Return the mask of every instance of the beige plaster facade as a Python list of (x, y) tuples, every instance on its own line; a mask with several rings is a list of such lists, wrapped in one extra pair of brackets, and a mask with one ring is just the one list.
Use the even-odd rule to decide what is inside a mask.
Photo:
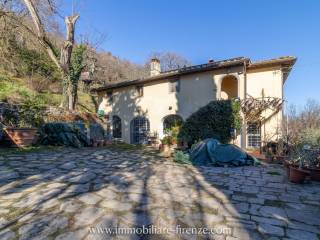
[[(112, 129), (112, 116), (118, 116), (121, 120), (121, 138), (128, 143), (135, 143), (133, 138), (134, 132), (133, 119), (138, 116), (147, 118), (149, 122), (149, 135), (160, 139), (164, 136), (163, 125), (164, 118), (169, 115), (179, 115), (184, 121), (194, 112), (211, 101), (215, 100), (237, 98), (241, 100), (250, 97), (258, 98), (267, 97), (271, 97), (283, 99), (283, 85), (296, 58), (288, 57), (252, 63), (248, 59), (244, 58), (240, 60), (227, 60), (211, 64), (195, 66), (195, 71), (192, 68), (173, 71), (164, 73), (154, 74), (149, 78), (126, 82), (121, 84), (114, 84), (95, 90), (103, 99), (99, 107), (108, 117)], [(261, 141), (276, 140), (281, 134), (282, 109), (276, 112), (268, 110), (262, 112), (268, 119), (259, 125), (259, 129)], [(235, 141), (236, 144), (244, 148), (250, 148), (247, 131), (247, 124), (244, 120), (243, 129)]]

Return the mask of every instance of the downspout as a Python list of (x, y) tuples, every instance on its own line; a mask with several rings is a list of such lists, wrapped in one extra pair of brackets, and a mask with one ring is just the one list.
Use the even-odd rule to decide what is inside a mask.
[[(244, 71), (243, 69), (244, 77), (244, 100), (246, 99), (247, 95), (247, 64), (246, 66), (247, 62), (246, 59), (243, 64), (245, 65), (243, 67)], [(247, 125), (246, 127), (246, 122), (245, 119), (242, 127), (242, 133), (241, 146), (242, 148), (246, 148), (246, 131)]]

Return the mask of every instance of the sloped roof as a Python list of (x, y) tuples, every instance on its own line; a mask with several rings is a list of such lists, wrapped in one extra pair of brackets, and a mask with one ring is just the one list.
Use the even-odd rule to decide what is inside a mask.
[(249, 58), (244, 57), (240, 57), (234, 58), (218, 61), (211, 62), (204, 64), (190, 66), (168, 71), (162, 72), (158, 75), (139, 79), (129, 80), (107, 84), (107, 85), (102, 87), (96, 88), (91, 90), (91, 92), (96, 92), (115, 89), (132, 85), (137, 85), (154, 81), (168, 78), (172, 78), (184, 75), (198, 72), (202, 72), (229, 67), (243, 65), (245, 64), (247, 67), (247, 69), (252, 69), (271, 66), (278, 65), (284, 66), (284, 67), (288, 68), (287, 75), (288, 75), (290, 71), (296, 60), (296, 58), (291, 56), (284, 56), (286, 57), (281, 57), (273, 59), (265, 60), (263, 61), (251, 62)]

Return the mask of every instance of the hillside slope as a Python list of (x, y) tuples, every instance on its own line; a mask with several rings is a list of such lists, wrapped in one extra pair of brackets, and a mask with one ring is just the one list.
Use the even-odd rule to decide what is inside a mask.
[[(32, 89), (29, 85), (27, 79), (22, 78), (12, 77), (8, 74), (4, 72), (0, 72), (0, 102), (6, 102), (14, 104), (21, 104), (25, 98), (30, 98), (35, 99), (44, 105), (49, 106), (59, 106), (61, 99), (61, 94), (53, 93), (48, 91), (42, 92), (38, 92)], [(92, 102), (89, 94), (79, 91), (78, 96), (79, 94), (79, 102), (77, 108), (81, 111), (87, 111), (94, 112), (95, 110), (94, 106)]]

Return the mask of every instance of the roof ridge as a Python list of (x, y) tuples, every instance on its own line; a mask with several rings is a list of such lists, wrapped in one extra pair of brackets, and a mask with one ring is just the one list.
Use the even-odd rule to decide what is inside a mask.
[(189, 70), (193, 69), (206, 67), (208, 66), (217, 65), (217, 64), (229, 62), (242, 60), (246, 59), (250, 60), (251, 59), (242, 56), (240, 57), (236, 57), (222, 60), (216, 61), (200, 64), (182, 67), (166, 71), (161, 72), (161, 74), (169, 73), (181, 70)]

